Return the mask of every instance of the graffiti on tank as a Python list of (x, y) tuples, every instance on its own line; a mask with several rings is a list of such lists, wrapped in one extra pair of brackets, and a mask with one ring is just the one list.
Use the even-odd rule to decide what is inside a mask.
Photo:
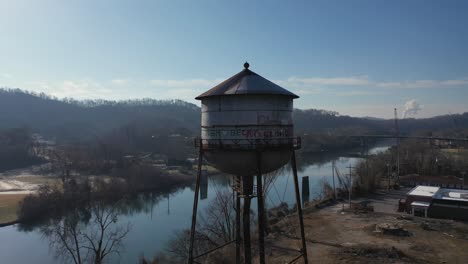
[(274, 138), (288, 138), (293, 136), (293, 127), (274, 127), (260, 128), (256, 127), (238, 128), (227, 128), (218, 128), (202, 129), (202, 135), (204, 138), (231, 139), (251, 139)]

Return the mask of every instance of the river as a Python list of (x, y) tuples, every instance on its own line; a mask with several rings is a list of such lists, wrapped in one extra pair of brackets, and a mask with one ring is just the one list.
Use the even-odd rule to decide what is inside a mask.
[[(111, 263), (137, 263), (140, 256), (151, 258), (155, 255), (164, 251), (168, 241), (172, 238), (175, 232), (190, 227), (192, 206), (194, 193), (192, 189), (187, 187), (167, 195), (143, 199), (138, 204), (135, 209), (119, 216), (118, 222), (124, 224), (130, 222), (132, 228), (123, 241), (124, 247), (119, 260), (114, 256)], [(36, 228), (31, 231), (24, 231), (16, 225), (0, 228), (0, 263), (32, 263), (41, 264), (62, 263), (54, 258), (54, 252), (49, 249), (48, 239)], [(298, 173), (300, 178), (309, 175), (310, 199), (317, 197), (320, 192), (321, 181), (332, 181), (332, 160), (343, 175), (347, 172), (347, 166), (354, 166), (361, 158), (347, 157), (337, 154), (328, 154), (326, 155), (316, 155), (312, 157), (300, 157), (298, 161), (300, 167)], [(291, 169), (285, 169), (279, 173), (274, 182), (270, 187), (266, 200), (268, 207), (274, 206), (284, 201), (290, 205), (294, 205), (294, 189)], [(203, 213), (218, 191), (229, 190), (229, 180), (223, 176), (209, 176), (208, 181), (207, 197), (199, 201), (199, 213)], [(370, 149), (370, 154), (385, 150), (389, 147), (384, 145)], [(256, 208), (255, 200), (252, 208)], [(301, 191), (302, 181), (299, 181)]]

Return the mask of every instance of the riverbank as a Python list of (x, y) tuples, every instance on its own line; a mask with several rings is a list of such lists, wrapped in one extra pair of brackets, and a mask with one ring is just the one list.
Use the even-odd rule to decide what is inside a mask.
[[(86, 176), (82, 175), (76, 175), (68, 179), (73, 179), (75, 187), (89, 185), (91, 187), (90, 191), (96, 199), (113, 199), (125, 196), (131, 196), (139, 193), (150, 192), (155, 192), (168, 193), (178, 188), (182, 188), (191, 184), (194, 178), (192, 174), (173, 169), (159, 172), (158, 175), (152, 175), (156, 180), (152, 180), (146, 175), (140, 180), (141, 173), (132, 177), (123, 178), (104, 175), (90, 175)], [(34, 166), (27, 168), (13, 170), (0, 173), (0, 227), (12, 225), (22, 222), (18, 217), (20, 206), (24, 199), (33, 195), (34, 200), (43, 199), (35, 195), (42, 186), (48, 185), (57, 195), (62, 196), (66, 192), (61, 179), (51, 174), (45, 174), (40, 171), (40, 168)], [(48, 204), (54, 208), (55, 204)], [(75, 197), (78, 201), (80, 197)], [(84, 196), (89, 197), (83, 193)], [(37, 217), (43, 217), (38, 215)]]
[(53, 177), (40, 174), (39, 171), (41, 166), (33, 166), (26, 168), (7, 171), (0, 173), (0, 227), (6, 226), (18, 223), (17, 214), (18, 207), (21, 201), (29, 194), (35, 193), (41, 184), (51, 184), (56, 182), (59, 180)]

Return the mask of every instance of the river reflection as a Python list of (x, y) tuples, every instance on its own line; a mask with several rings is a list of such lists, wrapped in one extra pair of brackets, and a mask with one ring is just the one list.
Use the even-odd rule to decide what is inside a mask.
[[(193, 187), (184, 187), (166, 194), (143, 193), (122, 202), (118, 208), (119, 215), (117, 220), (119, 224), (131, 223), (130, 231), (123, 240), (123, 248), (119, 257), (113, 255), (107, 263), (137, 263), (139, 257), (143, 255), (149, 258), (163, 251), (175, 232), (190, 227), (193, 198)], [(54, 258), (49, 248), (48, 238), (41, 231), (41, 224), (34, 226), (17, 225), (0, 228), (0, 254), (2, 263), (62, 263)], [(339, 171), (345, 175), (347, 166), (356, 164), (361, 158), (354, 154), (350, 155), (342, 153), (322, 153), (313, 155), (298, 155), (298, 177), (309, 176), (310, 199), (317, 197), (320, 193), (321, 180), (331, 182), (332, 178), (332, 161), (334, 161)], [(265, 200), (267, 207), (273, 207), (284, 201), (292, 206), (295, 201), (291, 168), (289, 164), (276, 173), (275, 179), (270, 185)], [(230, 190), (232, 178), (227, 175), (211, 175), (206, 178), (205, 189), (199, 203), (199, 213), (203, 213), (219, 191)], [(388, 149), (386, 145), (369, 150), (369, 154)], [(302, 190), (302, 181), (300, 180), (298, 189)]]

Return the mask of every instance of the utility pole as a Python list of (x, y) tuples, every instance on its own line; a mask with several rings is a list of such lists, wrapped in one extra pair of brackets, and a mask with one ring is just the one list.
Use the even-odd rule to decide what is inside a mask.
[(464, 170), (462, 173), (462, 178), (463, 176), (462, 180), (463, 178), (462, 189), (465, 189), (465, 181), (466, 173)]
[(398, 182), (399, 180), (400, 169), (399, 150), (400, 139), (399, 136), (400, 136), (399, 127), (398, 121), (397, 108), (394, 108), (394, 123), (395, 129), (396, 147), (396, 178)]
[(167, 214), (170, 215), (170, 196), (168, 193), (167, 198)]
[(349, 195), (349, 208), (351, 208), (351, 195), (353, 182), (352, 181), (352, 170), (354, 167), (353, 168), (350, 164), (347, 168), (349, 169), (349, 182), (350, 180), (348, 193)]
[(335, 180), (335, 162), (333, 159), (332, 164), (332, 174), (333, 188), (334, 200), (338, 199), (337, 198), (336, 195)]
[(391, 177), (390, 168), (390, 164), (387, 163), (387, 191), (389, 191), (390, 187), (390, 175)]
[(366, 162), (365, 160), (366, 170), (366, 179), (369, 180), (369, 161), (368, 163), (369, 159), (369, 147), (366, 139), (364, 140), (365, 144), (365, 156)]

